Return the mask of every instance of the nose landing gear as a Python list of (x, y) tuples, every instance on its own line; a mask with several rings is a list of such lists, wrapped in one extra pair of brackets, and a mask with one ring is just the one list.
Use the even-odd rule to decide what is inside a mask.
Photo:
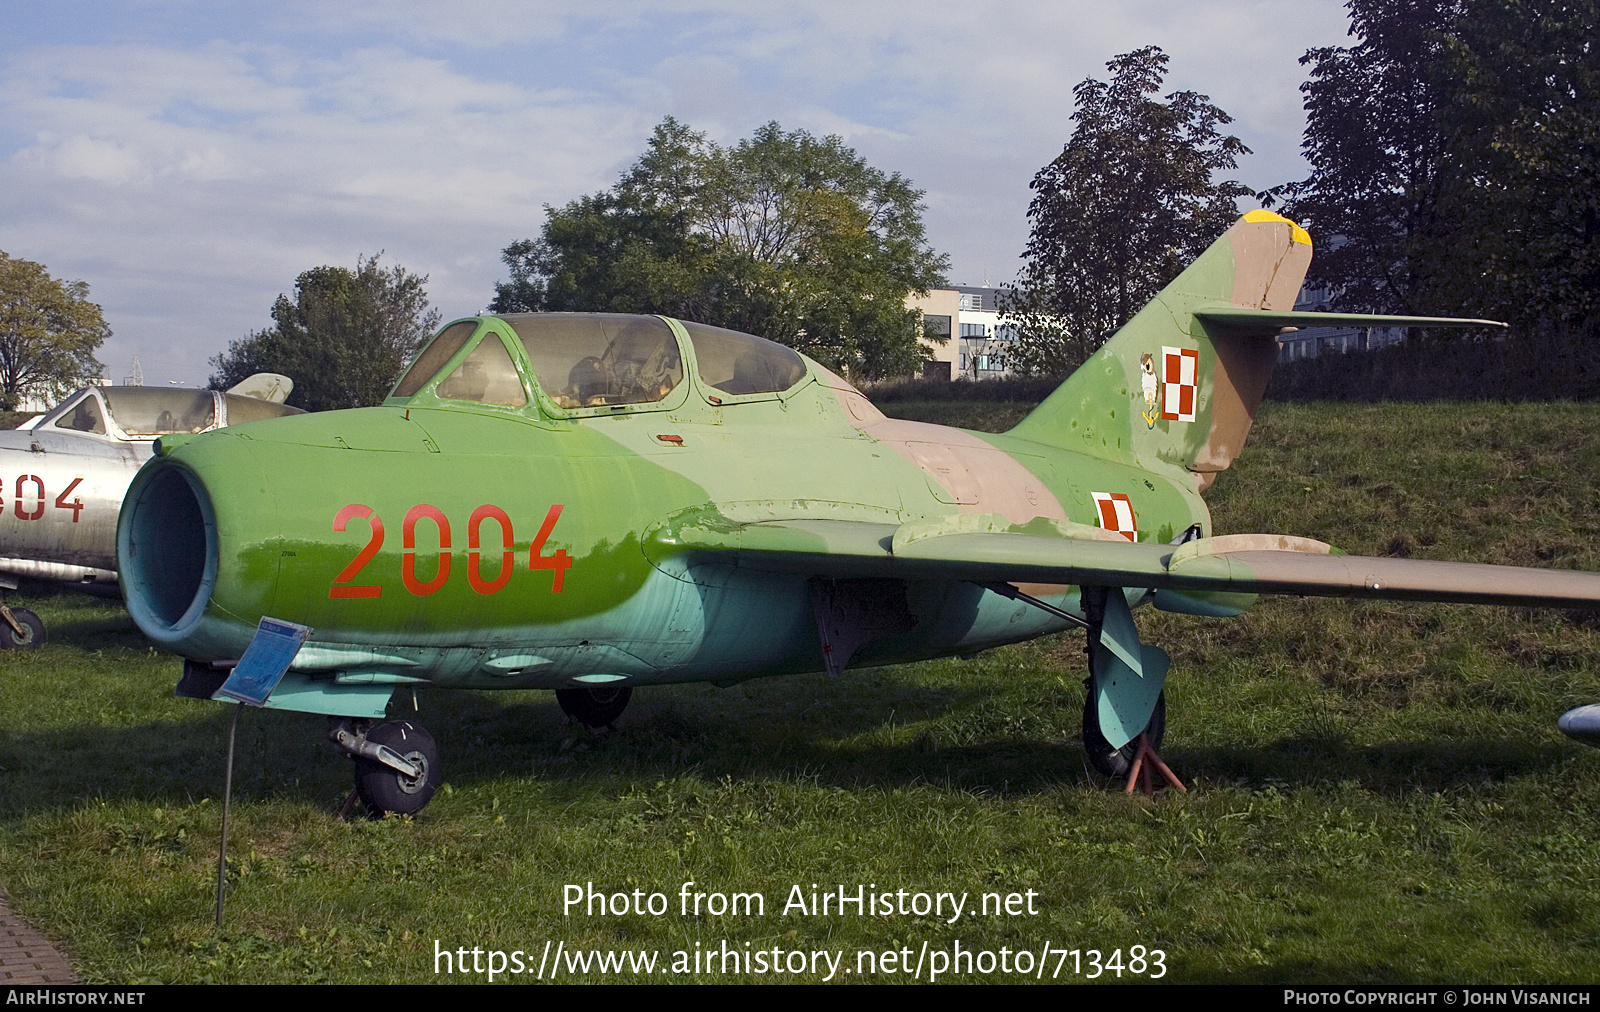
[(33, 650), (42, 645), (45, 639), (45, 632), (42, 620), (31, 610), (20, 608), (13, 609), (0, 603), (0, 649)]
[[(388, 815), (415, 815), (428, 804), (443, 778), (438, 746), (428, 731), (409, 720), (395, 720), (374, 727), (369, 719), (349, 717), (331, 717), (327, 738), (355, 761), (355, 785), (340, 814), (347, 814), (358, 799), (371, 818), (380, 819)], [(557, 702), (567, 716), (592, 728), (608, 727), (616, 721), (631, 700), (632, 687), (620, 686), (556, 691)]]
[(328, 733), (329, 739), (355, 760), (355, 796), (359, 798), (370, 817), (380, 819), (389, 814), (413, 815), (427, 805), (441, 781), (442, 770), (437, 745), (426, 730), (406, 720), (393, 721), (368, 730), (367, 721), (342, 718), (334, 721)]
[(9, 607), (6, 602), (6, 591), (17, 589), (17, 583), (9, 577), (0, 577), (0, 623), (0, 649), (12, 649), (29, 650), (36, 649), (44, 643), (45, 633), (43, 622), (35, 613), (27, 609)]

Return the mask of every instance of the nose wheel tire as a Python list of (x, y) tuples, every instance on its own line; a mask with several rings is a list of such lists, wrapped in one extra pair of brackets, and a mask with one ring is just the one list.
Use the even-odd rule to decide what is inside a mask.
[(631, 687), (623, 686), (611, 688), (594, 688), (563, 690), (556, 690), (555, 694), (559, 706), (567, 716), (591, 728), (607, 727), (614, 723), (627, 706), (632, 694)]
[(4, 617), (0, 617), (0, 649), (33, 650), (43, 645), (46, 636), (43, 621), (29, 609), (13, 608), (8, 611), (22, 631), (15, 628)]
[[(1084, 707), (1082, 726), (1082, 743), (1090, 763), (1096, 771), (1106, 776), (1116, 778), (1126, 777), (1132, 769), (1139, 750), (1138, 736), (1119, 749), (1113, 749), (1102, 733), (1098, 718), (1097, 695), (1092, 679), (1086, 683), (1088, 691)], [(1150, 720), (1143, 733), (1150, 749), (1158, 752), (1164, 737), (1166, 717), (1164, 692), (1158, 698)]]
[(419, 769), (417, 777), (408, 776), (376, 761), (363, 758), (356, 759), (356, 791), (371, 818), (382, 818), (388, 814), (412, 815), (428, 804), (440, 781), (441, 771), (438, 748), (426, 730), (408, 721), (393, 721), (373, 729), (365, 736), (368, 742), (385, 746)]

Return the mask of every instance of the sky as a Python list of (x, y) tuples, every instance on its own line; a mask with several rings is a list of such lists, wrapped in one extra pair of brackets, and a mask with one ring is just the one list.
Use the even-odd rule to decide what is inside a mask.
[(0, 3), (0, 251), (44, 264), (55, 278), (86, 281), (113, 332), (98, 356), (119, 383), (138, 356), (146, 384), (204, 384), (226, 344), (270, 325), (270, 305), (305, 269), (374, 255), (428, 278), (429, 299), (446, 320), (482, 311), (507, 273), (499, 254), (509, 243), (538, 234), (545, 208), (608, 188), (639, 157), (654, 126), (668, 114), (728, 145), (767, 122), (842, 138), (876, 168), (905, 176), (923, 191), (928, 242), (951, 261), (951, 283), (1000, 285), (1014, 279), (1028, 234), (1029, 181), (1071, 137), (1072, 88), (1120, 53), (1157, 44), (1171, 57), (1166, 89), (1201, 91), (1235, 118), (1230, 127), (1252, 150), (1232, 176), (1257, 189), (1304, 177), (1300, 58), (1310, 47), (1348, 44), (1345, 12), (1339, 0), (1056, 0), (946, 4), (892, 0), (766, 3), (759, 0), (587, 0), (232, 4), (58, 0)]

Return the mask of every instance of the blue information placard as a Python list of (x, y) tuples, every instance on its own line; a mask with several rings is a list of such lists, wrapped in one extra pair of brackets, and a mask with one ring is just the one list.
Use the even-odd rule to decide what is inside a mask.
[(258, 707), (263, 706), (286, 672), (311, 631), (311, 627), (263, 616), (260, 621), (257, 632), (240, 660), (224, 683), (213, 695), (213, 699), (227, 698)]

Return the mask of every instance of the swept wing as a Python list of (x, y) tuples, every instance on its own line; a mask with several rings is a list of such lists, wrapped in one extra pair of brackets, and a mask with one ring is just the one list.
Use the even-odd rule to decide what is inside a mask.
[(1470, 563), (1346, 555), (1319, 541), (1284, 535), (1244, 534), (1197, 539), (1178, 546), (1130, 542), (1115, 533), (1060, 521), (1038, 520), (1017, 527), (994, 515), (968, 514), (897, 525), (825, 518), (733, 522), (717, 511), (697, 510), (655, 527), (646, 539), (646, 551), (655, 561), (680, 552), (714, 558), (750, 569), (844, 577), (884, 577), (1141, 588), (1184, 594), (1280, 594), (1570, 608), (1600, 608), (1600, 574)]

